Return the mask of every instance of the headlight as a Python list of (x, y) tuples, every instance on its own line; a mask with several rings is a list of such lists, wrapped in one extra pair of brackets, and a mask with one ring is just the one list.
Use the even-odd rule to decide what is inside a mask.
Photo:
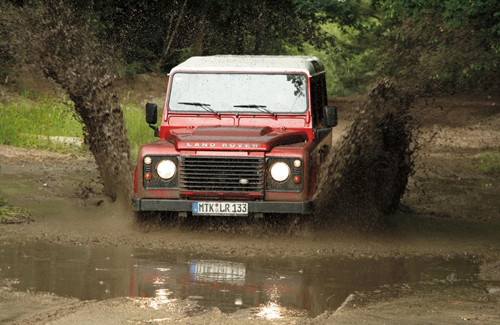
[(176, 165), (170, 160), (161, 160), (156, 167), (156, 171), (159, 177), (166, 180), (170, 179), (175, 175), (176, 171)]
[(286, 163), (282, 162), (276, 162), (271, 166), (270, 171), (272, 177), (275, 181), (280, 182), (287, 180), (290, 175), (290, 169), (288, 165)]

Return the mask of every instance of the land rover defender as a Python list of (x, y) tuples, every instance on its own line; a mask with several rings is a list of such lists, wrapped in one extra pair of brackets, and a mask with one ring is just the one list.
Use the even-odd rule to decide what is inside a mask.
[(318, 58), (305, 56), (209, 56), (191, 58), (171, 70), (160, 128), (153, 125), (157, 123), (157, 104), (146, 103), (146, 121), (160, 139), (144, 146), (139, 151), (134, 176), (133, 209), (139, 213), (146, 211), (162, 211), (176, 213), (182, 217), (197, 215), (262, 217), (266, 214), (311, 214), (317, 174), (331, 145), (331, 130), (337, 123), (337, 108), (328, 106), (324, 65)]

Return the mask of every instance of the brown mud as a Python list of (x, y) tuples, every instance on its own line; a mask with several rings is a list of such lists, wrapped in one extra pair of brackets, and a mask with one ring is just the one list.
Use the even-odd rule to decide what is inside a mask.
[[(189, 300), (174, 300), (162, 305), (156, 298), (119, 298), (97, 302), (78, 302), (31, 292), (19, 292), (4, 284), (0, 309), (19, 305), (20, 298), (38, 302), (40, 313), (19, 310), (18, 320), (25, 319), (27, 323), (85, 323), (153, 322), (166, 324), (176, 322), (196, 324), (207, 323), (358, 323), (364, 321), (375, 323), (460, 323), (467, 322), (494, 323), (500, 313), (498, 293), (500, 270), (500, 175), (496, 172), (485, 173), (478, 168), (479, 157), (485, 153), (500, 154), (500, 98), (482, 97), (418, 99), (409, 111), (421, 126), (416, 138), (421, 147), (415, 159), (415, 172), (408, 181), (408, 190), (401, 199), (402, 207), (389, 218), (391, 228), (362, 231), (341, 224), (319, 229), (314, 221), (297, 221), (293, 218), (278, 222), (240, 220), (203, 220), (203, 226), (193, 222), (179, 225), (136, 223), (127, 208), (104, 197), (94, 157), (81, 157), (0, 146), (0, 196), (13, 205), (30, 208), (35, 222), (16, 225), (0, 225), (0, 241), (28, 242), (39, 241), (90, 247), (127, 247), (215, 255), (225, 259), (235, 257), (262, 257), (285, 260), (298, 257), (317, 258), (340, 256), (356, 259), (380, 259), (386, 257), (472, 257), (480, 266), (480, 276), (471, 282), (455, 281), (451, 274), (449, 280), (428, 283), (424, 281), (396, 287), (392, 286), (352, 293), (338, 309), (329, 311), (313, 319), (286, 313), (275, 319), (253, 317), (247, 309), (228, 315), (217, 309), (196, 313), (197, 304)], [(339, 141), (350, 128), (360, 101), (354, 98), (331, 99), (331, 103), (339, 106), (341, 120), (334, 136)]]
[(408, 179), (413, 170), (413, 154), (416, 148), (413, 136), (417, 131), (409, 112), (414, 96), (398, 88), (396, 84), (386, 79), (378, 83), (355, 110), (356, 115), (352, 124), (341, 140), (332, 149), (330, 159), (319, 175), (318, 189), (315, 198), (315, 212), (328, 220), (342, 221), (358, 228), (381, 226), (383, 217), (396, 210), (405, 191)]

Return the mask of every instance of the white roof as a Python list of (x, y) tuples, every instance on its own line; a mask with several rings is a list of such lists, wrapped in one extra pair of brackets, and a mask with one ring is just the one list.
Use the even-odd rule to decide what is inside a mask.
[(215, 56), (198, 56), (190, 58), (172, 69), (171, 73), (178, 71), (209, 71), (254, 72), (304, 72), (310, 76), (320, 74), (325, 72), (324, 66), (318, 58), (313, 56), (251, 56), (229, 55), (217, 55)]

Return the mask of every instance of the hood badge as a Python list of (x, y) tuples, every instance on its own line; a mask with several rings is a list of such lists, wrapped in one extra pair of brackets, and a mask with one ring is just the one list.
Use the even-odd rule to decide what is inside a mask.
[(246, 185), (250, 182), (249, 181), (248, 179), (243, 179), (245, 178), (241, 179), (240, 178), (239, 183), (242, 185)]

